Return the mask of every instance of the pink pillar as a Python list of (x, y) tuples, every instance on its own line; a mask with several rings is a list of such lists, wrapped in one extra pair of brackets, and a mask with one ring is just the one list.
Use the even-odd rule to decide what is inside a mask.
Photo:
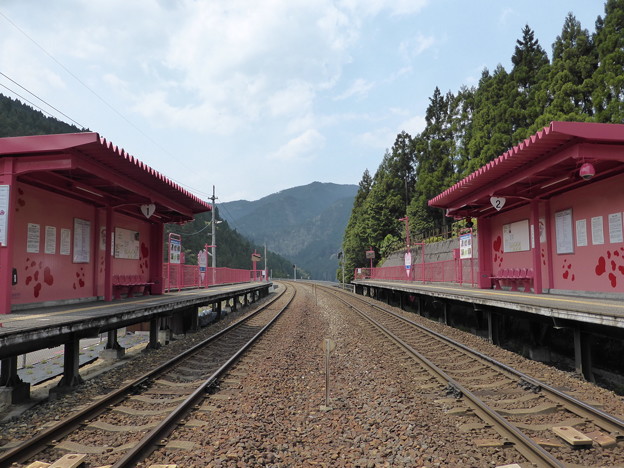
[[(15, 230), (14, 225), (15, 211), (13, 207), (17, 198), (16, 179), (13, 168), (14, 158), (3, 158), (0, 162), (0, 185), (9, 185), (9, 194), (7, 220), (6, 243), (0, 246), (0, 314), (7, 314), (11, 312), (12, 286), (13, 255), (14, 235)], [(18, 278), (18, 281), (23, 281), (25, 278)]]
[(113, 224), (113, 210), (111, 206), (106, 206), (105, 221), (106, 235), (105, 240), (106, 244), (105, 249), (104, 272), (104, 301), (112, 301), (113, 297), (112, 276), (112, 253), (111, 249)]
[(540, 233), (539, 230), (539, 200), (531, 200), (531, 223), (533, 227), (533, 237), (535, 241), (535, 245), (532, 252), (533, 262), (533, 283), (534, 291), (537, 295), (542, 293), (542, 281), (541, 258)]
[(482, 289), (491, 289), (491, 277), (493, 273), (492, 245), (491, 222), (490, 218), (484, 218), (478, 218), (478, 234), (477, 238), (478, 244), (478, 262), (479, 276), (477, 282), (477, 286)]

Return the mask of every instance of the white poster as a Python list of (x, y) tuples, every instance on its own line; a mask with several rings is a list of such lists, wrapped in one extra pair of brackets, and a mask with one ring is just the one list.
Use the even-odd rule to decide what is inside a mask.
[(472, 235), (473, 234), (469, 233), (460, 235), (460, 259), (468, 259), (472, 258)]
[(526, 251), (530, 250), (529, 220), (527, 219), (520, 221), (504, 225), (503, 226), (503, 248), (505, 253), (512, 252)]
[(139, 250), (140, 246), (139, 241), (139, 232), (121, 228), (115, 228), (115, 242), (114, 246), (115, 258), (132, 259), (139, 259)]
[(573, 253), (572, 219), (572, 209), (568, 209), (555, 213), (555, 224), (556, 238), (557, 254), (564, 254)]
[(60, 247), (60, 255), (70, 255), (71, 241), (71, 229), (61, 228)]
[(591, 222), (592, 242), (593, 245), (599, 245), (604, 244), (604, 239), (603, 218), (602, 216), (601, 216), (591, 218)]
[(624, 242), (623, 234), (622, 213), (618, 211), (618, 213), (609, 214), (608, 218), (609, 226), (609, 243), (619, 243)]
[(45, 235), (44, 250), (45, 254), (56, 254), (56, 227), (52, 226), (45, 226)]
[(586, 219), (581, 219), (576, 221), (576, 245), (580, 247), (588, 245), (587, 230), (587, 226)]
[(90, 259), (90, 249), (91, 245), (90, 238), (90, 228), (91, 222), (77, 218), (74, 218), (73, 254), (73, 263), (89, 263)]
[(33, 223), (28, 223), (27, 230), (27, 253), (39, 253), (40, 243), (40, 225)]
[(6, 246), (7, 242), (9, 205), (9, 193), (10, 185), (0, 185), (0, 246)]

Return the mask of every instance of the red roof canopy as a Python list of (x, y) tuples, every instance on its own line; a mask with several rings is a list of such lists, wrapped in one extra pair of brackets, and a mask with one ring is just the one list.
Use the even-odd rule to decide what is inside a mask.
[(155, 215), (161, 222), (182, 222), (192, 220), (196, 213), (210, 211), (211, 206), (132, 156), (93, 132), (82, 133), (0, 138), (0, 158), (15, 157), (13, 172), (20, 181), (100, 206), (111, 206), (118, 212), (143, 218), (140, 209), (140, 205), (153, 203), (156, 207)]
[(590, 162), (596, 168), (596, 176), (591, 180), (600, 180), (624, 172), (624, 125), (580, 122), (552, 122), (549, 126), (533, 135), (429, 201), (429, 206), (447, 208), (447, 215), (458, 218), (488, 216), (496, 212), (490, 202), (490, 196), (506, 197), (505, 210), (515, 208), (536, 199), (546, 199), (580, 185), (589, 183), (578, 176), (578, 170), (584, 162)]

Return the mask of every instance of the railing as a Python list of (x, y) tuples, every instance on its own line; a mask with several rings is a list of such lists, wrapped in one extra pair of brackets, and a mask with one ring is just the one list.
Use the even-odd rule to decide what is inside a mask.
[(372, 268), (356, 268), (354, 274), (354, 279), (364, 279), (406, 281), (435, 282), (455, 283), (476, 286), (477, 277), (477, 271), (474, 269), (478, 267), (476, 259), (460, 259), (456, 260), (452, 260), (411, 265), (409, 270), (403, 266), (399, 266)]
[(251, 270), (224, 268), (225, 267), (214, 268), (208, 267), (201, 271), (197, 265), (189, 265), (171, 264), (165, 263), (163, 266), (163, 282), (165, 291), (198, 288), (203, 288), (216, 285), (225, 284), (254, 282), (267, 281), (267, 277), (264, 270)]

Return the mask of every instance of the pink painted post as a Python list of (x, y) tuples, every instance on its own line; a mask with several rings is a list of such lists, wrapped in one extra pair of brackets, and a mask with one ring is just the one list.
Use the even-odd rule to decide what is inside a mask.
[(3, 232), (0, 241), (0, 314), (9, 314), (11, 311), (12, 295), (11, 291), (13, 282), (20, 279), (13, 276), (13, 260), (14, 230), (13, 226), (15, 215), (15, 211), (10, 204), (15, 202), (17, 195), (15, 187), (14, 162), (14, 158), (5, 158), (0, 164), (2, 168), (0, 171), (0, 182), (2, 190), (0, 197), (0, 210), (4, 211), (0, 217), (3, 221), (3, 225), (0, 229)]

